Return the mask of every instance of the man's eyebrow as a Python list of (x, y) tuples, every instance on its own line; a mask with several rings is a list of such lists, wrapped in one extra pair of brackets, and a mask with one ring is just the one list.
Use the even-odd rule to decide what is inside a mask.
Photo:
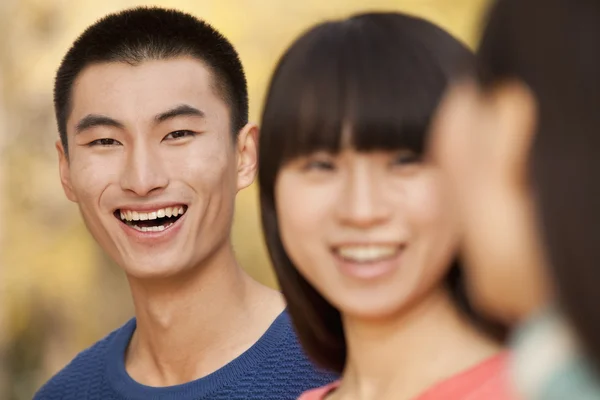
[(160, 123), (166, 121), (166, 120), (181, 116), (196, 116), (201, 118), (205, 117), (205, 113), (198, 109), (189, 105), (184, 104), (175, 107), (163, 113), (159, 114), (155, 117), (155, 122)]
[(75, 133), (77, 134), (88, 129), (99, 126), (103, 126), (114, 127), (122, 129), (125, 127), (121, 122), (106, 116), (94, 114), (89, 114), (80, 120), (77, 124), (75, 129)]
[[(115, 127), (122, 129), (124, 128), (124, 124), (112, 118), (103, 115), (95, 114), (89, 114), (79, 121), (76, 126), (76, 134), (91, 128), (99, 126)], [(180, 116), (190, 116), (205, 117), (205, 113), (198, 109), (189, 105), (183, 104), (173, 108), (156, 116), (154, 120), (158, 123)]]

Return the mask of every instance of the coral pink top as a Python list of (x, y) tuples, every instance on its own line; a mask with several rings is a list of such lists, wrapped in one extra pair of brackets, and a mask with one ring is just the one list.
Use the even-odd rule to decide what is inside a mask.
[(303, 393), (297, 400), (324, 400), (328, 394), (329, 394), (333, 391), (339, 386), (340, 382), (337, 381), (327, 385), (319, 388), (313, 389)]
[[(511, 389), (507, 374), (508, 362), (508, 353), (500, 353), (467, 370), (457, 374), (433, 386), (413, 400), (512, 400), (516, 398)], [(339, 386), (339, 381), (323, 387), (305, 392), (298, 400), (322, 400)]]

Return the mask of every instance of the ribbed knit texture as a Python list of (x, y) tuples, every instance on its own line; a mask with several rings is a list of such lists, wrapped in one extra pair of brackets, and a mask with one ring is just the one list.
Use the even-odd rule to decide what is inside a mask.
[(273, 323), (267, 331), (250, 349), (222, 368), (207, 376), (185, 384), (169, 387), (157, 388), (141, 385), (130, 378), (125, 369), (124, 354), (136, 325), (135, 318), (77, 356), (72, 362), (45, 384), (35, 396), (34, 400), (205, 400), (296, 400), (303, 391), (329, 383), (336, 377), (318, 369), (308, 360), (297, 340), (288, 314), (284, 311)]

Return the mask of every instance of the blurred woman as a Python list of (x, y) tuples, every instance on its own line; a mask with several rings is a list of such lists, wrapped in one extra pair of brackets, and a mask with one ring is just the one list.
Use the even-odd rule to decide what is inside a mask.
[(463, 249), (470, 292), (478, 308), (489, 315), (523, 323), (514, 338), (515, 353), (513, 368), (515, 382), (524, 399), (600, 399), (598, 372), (600, 365), (600, 255), (598, 248), (600, 241), (600, 114), (597, 109), (600, 102), (600, 2), (588, 0), (501, 0), (492, 8), (477, 59), (478, 73), (457, 83), (445, 99), (435, 123), (434, 157), (448, 174), (460, 208), (464, 233)]
[(325, 367), (342, 374), (341, 382), (307, 393), (303, 399), (503, 399), (508, 398), (503, 374), (506, 357), (498, 341), (502, 329), (473, 313), (463, 292), (460, 266), (456, 258), (458, 231), (454, 208), (438, 169), (423, 158), (430, 120), (451, 76), (472, 54), (445, 31), (421, 19), (393, 13), (361, 14), (346, 20), (322, 23), (298, 38), (280, 60), (269, 87), (263, 113), (259, 155), (259, 173), (262, 220), (269, 252), (299, 337), (310, 356)]

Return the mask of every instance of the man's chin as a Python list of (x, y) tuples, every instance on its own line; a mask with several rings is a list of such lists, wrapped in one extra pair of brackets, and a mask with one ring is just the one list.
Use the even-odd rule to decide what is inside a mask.
[(185, 272), (190, 268), (186, 268), (185, 264), (181, 263), (176, 264), (172, 262), (168, 262), (160, 263), (155, 260), (145, 263), (128, 263), (121, 266), (129, 279), (144, 280), (167, 280), (170, 278), (175, 278), (181, 275), (185, 275)]

